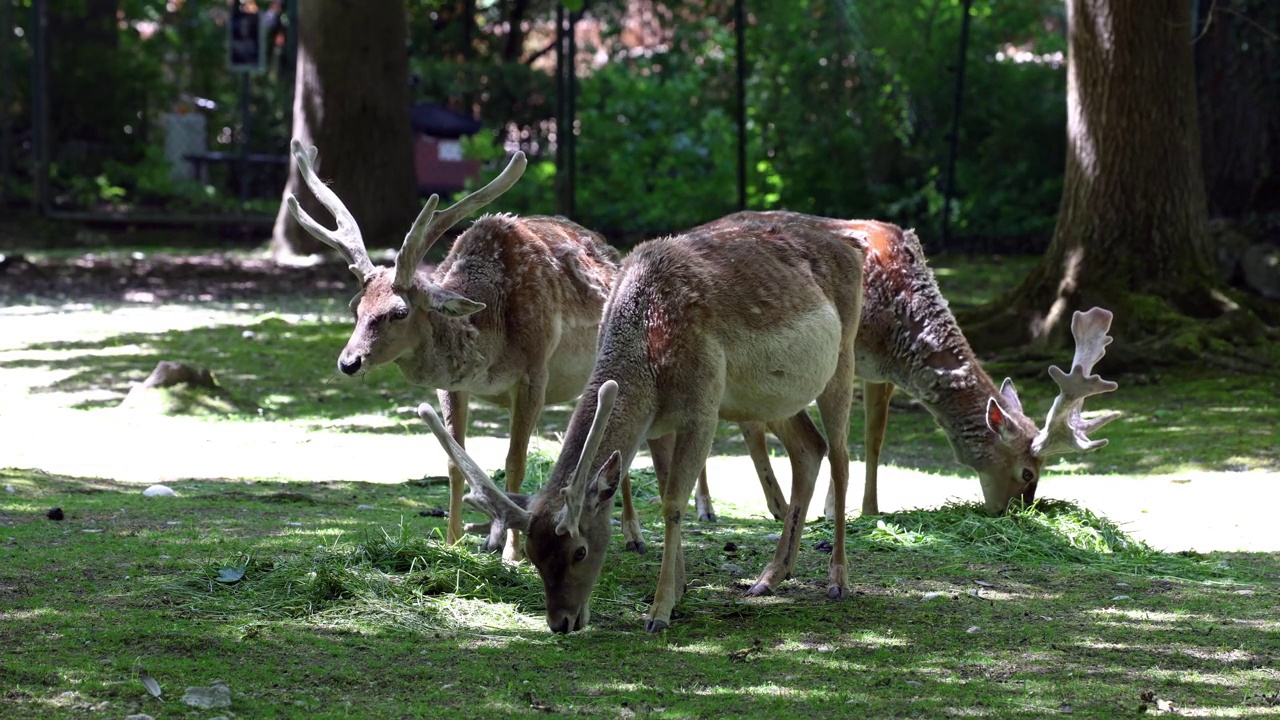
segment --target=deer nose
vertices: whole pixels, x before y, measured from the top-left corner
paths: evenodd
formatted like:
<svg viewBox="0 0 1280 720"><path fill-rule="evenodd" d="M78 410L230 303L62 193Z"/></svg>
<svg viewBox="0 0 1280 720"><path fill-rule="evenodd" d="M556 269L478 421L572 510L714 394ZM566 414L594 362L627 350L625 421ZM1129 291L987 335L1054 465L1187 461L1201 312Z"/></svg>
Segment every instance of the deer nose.
<svg viewBox="0 0 1280 720"><path fill-rule="evenodd" d="M571 618L566 615L557 620L549 620L548 623L551 631L561 634L567 634L571 628Z"/></svg>
<svg viewBox="0 0 1280 720"><path fill-rule="evenodd" d="M354 375L360 370L362 363L361 359L359 355L355 355L350 358L345 357L340 357L338 363L339 370L346 375Z"/></svg>

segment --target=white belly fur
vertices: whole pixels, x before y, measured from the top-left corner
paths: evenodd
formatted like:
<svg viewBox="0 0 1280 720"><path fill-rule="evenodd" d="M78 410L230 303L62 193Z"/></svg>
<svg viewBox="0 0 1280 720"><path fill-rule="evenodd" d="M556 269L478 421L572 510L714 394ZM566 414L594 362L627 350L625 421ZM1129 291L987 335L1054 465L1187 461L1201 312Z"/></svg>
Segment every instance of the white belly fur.
<svg viewBox="0 0 1280 720"><path fill-rule="evenodd" d="M728 421L773 420L789 417L804 408L825 389L836 369L842 336L840 318L834 306L826 304L768 333L745 333L725 339L724 348L726 361L725 388L720 407L720 417Z"/></svg>

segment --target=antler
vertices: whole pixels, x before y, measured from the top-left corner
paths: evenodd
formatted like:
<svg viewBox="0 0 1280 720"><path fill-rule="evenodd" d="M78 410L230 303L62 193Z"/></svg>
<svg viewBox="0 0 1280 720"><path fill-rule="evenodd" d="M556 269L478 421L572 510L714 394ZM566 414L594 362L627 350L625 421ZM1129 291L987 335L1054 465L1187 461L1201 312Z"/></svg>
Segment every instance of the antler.
<svg viewBox="0 0 1280 720"><path fill-rule="evenodd" d="M315 173L314 164L318 152L315 146L305 148L299 139L291 140L291 151L297 163L300 173L308 186L317 198L333 215L337 223L337 230L330 230L321 225L302 209L293 193L287 194L285 200L292 215L311 235L337 250L348 263L351 270L363 282L374 269L355 219L337 196Z"/></svg>
<svg viewBox="0 0 1280 720"><path fill-rule="evenodd" d="M592 424L570 483L560 491L566 502L557 520L556 532L561 535L568 534L576 538L578 532L578 525L585 500L586 486L591 464L603 439L604 430L616 398L619 384L613 380L607 380L598 389L598 402Z"/></svg>
<svg viewBox="0 0 1280 720"><path fill-rule="evenodd" d="M402 288L410 287L419 264L426 253L442 234L467 215L490 203L509 190L522 175L527 163L523 152L517 151L501 174L486 186L465 197L446 210L437 211L438 195L432 195L406 235L404 242L395 259L395 286Z"/></svg>
<svg viewBox="0 0 1280 720"><path fill-rule="evenodd" d="M1096 307L1086 312L1074 312L1071 327L1076 343L1076 349L1070 373L1065 373L1056 366L1049 367L1049 373L1061 389L1049 412L1044 426L1032 443L1032 452L1042 458L1051 455L1091 451L1107 445L1108 439L1090 440L1088 434L1119 416L1117 411L1085 421L1080 417L1084 399L1090 396L1113 391L1118 387L1117 383L1104 380L1098 375L1091 374L1093 367L1105 354L1105 348L1114 339L1107 335L1113 316L1112 312Z"/></svg>
<svg viewBox="0 0 1280 720"><path fill-rule="evenodd" d="M528 528L530 517L529 511L514 501L488 477L446 430L442 422L429 403L421 403L418 408L418 414L428 425L450 458L461 471L472 491L463 500L483 511L492 518L500 519L507 528L524 530Z"/></svg>

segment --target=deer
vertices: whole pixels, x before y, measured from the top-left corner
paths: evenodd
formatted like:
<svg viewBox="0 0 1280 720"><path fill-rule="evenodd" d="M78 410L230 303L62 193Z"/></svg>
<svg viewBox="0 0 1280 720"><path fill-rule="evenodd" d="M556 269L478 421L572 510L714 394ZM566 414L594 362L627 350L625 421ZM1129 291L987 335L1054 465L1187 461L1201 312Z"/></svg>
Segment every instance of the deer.
<svg viewBox="0 0 1280 720"><path fill-rule="evenodd" d="M341 375L356 376L392 362L411 385L436 388L446 421L459 444L465 445L471 395L509 410L510 445L505 464L507 490L518 493L524 480L528 447L543 406L576 400L587 381L594 362L601 313L619 264L619 254L600 235L561 217L482 216L456 239L444 261L434 268L421 267L421 260L440 237L467 215L493 202L515 184L525 167L524 153L517 153L496 180L445 210L436 210L440 198L431 196L407 234L391 268L374 266L355 219L337 196L315 173L316 149L294 140L290 147L304 181L337 222L333 231L308 216L291 193L285 200L290 212L311 235L339 252L361 284L350 306L356 325L336 364ZM488 534L481 547L515 560L520 557L519 539L497 522L462 525L464 481L455 464L449 466L450 493L446 542L457 543L466 531ZM646 548L631 504L628 479L624 516L628 550L643 553ZM698 514L705 521L716 520L710 506ZM757 444L768 467L763 434ZM699 484L706 486L705 470Z"/></svg>
<svg viewBox="0 0 1280 720"><path fill-rule="evenodd" d="M849 470L847 437L854 378L854 343L862 314L863 271L867 242L858 232L830 233L808 216L788 213L767 216L735 215L679 235L640 243L624 260L605 307L594 369L565 433L562 449L545 485L523 506L498 487L450 434L429 403L420 404L418 413L470 486L470 501L509 527L525 532L525 553L543 581L548 627L557 634L580 630L590 622L590 599L608 550L614 497L642 442L650 439L658 477L665 536L656 593L644 621L648 633L666 630L686 584L681 525L690 494L711 449L718 421L763 423L785 446L792 468L792 488L774 555L747 595L767 595L792 573L821 460L827 456L837 490L833 550L828 566L828 597L838 601L848 594L843 505ZM829 443L806 410L815 399Z"/></svg>
<svg viewBox="0 0 1280 720"><path fill-rule="evenodd" d="M463 218L497 199L518 181L527 163L520 151L491 183L440 211L438 195L430 196L406 235L391 267L373 265L355 218L315 171L316 147L305 148L295 138L290 147L306 184L336 221L336 230L323 226L305 212L291 193L286 198L287 207L303 228L343 256L361 287L349 305L356 325L336 364L341 375L357 376L388 363L395 364L409 384L435 388L450 431L460 444L465 443L471 395L510 410L510 444L505 464L507 488L518 493L524 477L529 441L544 405L572 401L582 392L593 366L601 310L618 265L618 254L600 235L564 218L497 214L482 216L456 238L444 260L432 270L419 265L435 242ZM465 483L456 466L450 466L447 543L458 542L464 534L462 505ZM506 557L519 558L519 539L497 527L484 544L488 550L502 549Z"/></svg>
<svg viewBox="0 0 1280 720"><path fill-rule="evenodd" d="M993 516L1004 512L1014 500L1032 504L1044 463L1050 456L1094 451L1108 444L1106 439L1090 440L1088 435L1120 415L1114 411L1084 421L1080 414L1085 397L1116 390L1117 384L1092 375L1092 368L1104 356L1113 313L1100 307L1074 314L1071 325L1076 345L1071 372L1064 373L1054 365L1047 370L1060 389L1042 429L1024 414L1022 402L1011 379L1007 378L998 387L980 365L940 291L915 232L888 223L869 221L814 220L833 234L856 233L866 238L861 328L855 341L855 366L863 387L866 457L862 515L878 515L877 472L887 426L890 398L899 387L921 402L947 436L957 461L978 473L986 511ZM759 469L764 439L761 427L743 427L769 506L782 502L783 495L775 476ZM825 498L824 513L830 519L837 510L834 483ZM713 508L704 482L698 486L698 507ZM768 218L771 213L750 213Z"/></svg>

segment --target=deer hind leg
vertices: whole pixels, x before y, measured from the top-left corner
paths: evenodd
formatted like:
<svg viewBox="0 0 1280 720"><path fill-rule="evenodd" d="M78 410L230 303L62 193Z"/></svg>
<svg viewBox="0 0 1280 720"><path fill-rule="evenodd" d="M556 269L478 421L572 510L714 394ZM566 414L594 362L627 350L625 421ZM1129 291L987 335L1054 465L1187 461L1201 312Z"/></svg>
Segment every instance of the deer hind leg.
<svg viewBox="0 0 1280 720"><path fill-rule="evenodd" d="M711 523L717 522L717 519L712 502L708 485L707 474L705 463L698 477L695 495L695 504L700 521Z"/></svg>
<svg viewBox="0 0 1280 720"><path fill-rule="evenodd" d="M685 566L682 546L681 523L700 469L704 466L711 449L717 424L716 416L712 413L702 421L675 435L669 470L662 488L662 502L664 525L664 547L657 589L645 623L646 631L659 632L669 627L672 610L683 594L685 582Z"/></svg>
<svg viewBox="0 0 1280 720"><path fill-rule="evenodd" d="M438 400L441 406L444 423L450 434L459 445L465 447L465 438L468 425L469 398L467 392L456 392L440 390L438 394ZM462 499L467 486L464 477L459 469L449 460L448 469L450 495L449 499L446 541L450 544L456 543L463 537L463 527L462 523L463 507Z"/></svg>
<svg viewBox="0 0 1280 720"><path fill-rule="evenodd" d="M623 499L622 529L627 550L645 555L646 549L633 499L631 482L628 473L623 476L621 491ZM669 472L674 441L674 434L669 434L661 437L649 439L648 444L654 465L654 470L660 497L665 495L664 488Z"/></svg>
<svg viewBox="0 0 1280 720"><path fill-rule="evenodd" d="M848 441L850 408L853 394L851 364L852 352L842 359L835 376L824 392L816 399L829 445L828 454L831 476L831 493L834 497L834 507L828 515L834 522L834 541L829 567L828 597L833 600L843 599L848 591L846 545L846 501L848 493L849 465ZM850 366L849 371L843 371L846 365Z"/></svg>
<svg viewBox="0 0 1280 720"><path fill-rule="evenodd" d="M756 470L770 512L776 520L782 521L788 504L773 472L766 439L766 427L764 423L752 422L744 422L739 425L748 450Z"/></svg>
<svg viewBox="0 0 1280 720"><path fill-rule="evenodd" d="M812 496L822 459L826 451L826 442L808 414L807 410L802 410L789 418L768 423L768 427L782 442L791 461L792 473L791 499L784 516L784 528L779 539L773 560L767 565L757 581L747 593L752 596L770 595L774 587L790 576L798 553L807 509Z"/></svg>
<svg viewBox="0 0 1280 720"><path fill-rule="evenodd" d="M509 450L506 460L506 489L508 493L519 493L526 472L527 456L531 436L534 432L543 406L546 383L545 374L532 373L529 377L517 385L512 394ZM501 524L495 523L485 547L492 552L501 549L506 560L520 560L523 556L520 544L519 531L506 529L504 539Z"/></svg>
<svg viewBox="0 0 1280 720"><path fill-rule="evenodd" d="M861 511L863 515L879 515L877 486L880 455L886 432L890 400L896 387L890 383L864 383L864 401L866 418L865 437L866 451L864 492Z"/></svg>

